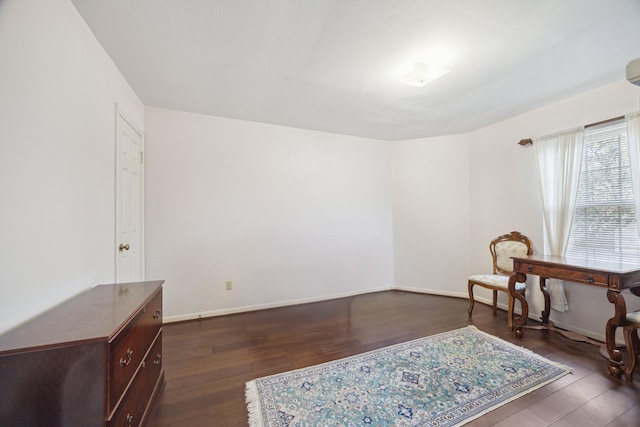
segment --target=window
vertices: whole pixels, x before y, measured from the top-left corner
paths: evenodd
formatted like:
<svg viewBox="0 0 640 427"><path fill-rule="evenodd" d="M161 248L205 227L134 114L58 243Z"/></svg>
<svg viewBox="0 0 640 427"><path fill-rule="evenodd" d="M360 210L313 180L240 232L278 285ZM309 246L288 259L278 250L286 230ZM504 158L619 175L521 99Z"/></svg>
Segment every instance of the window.
<svg viewBox="0 0 640 427"><path fill-rule="evenodd" d="M596 258L604 260L640 263L640 240L635 215L635 206L633 196L626 127L624 119L587 128L584 137L584 150L577 197L569 243L566 255L579 257Z"/></svg>

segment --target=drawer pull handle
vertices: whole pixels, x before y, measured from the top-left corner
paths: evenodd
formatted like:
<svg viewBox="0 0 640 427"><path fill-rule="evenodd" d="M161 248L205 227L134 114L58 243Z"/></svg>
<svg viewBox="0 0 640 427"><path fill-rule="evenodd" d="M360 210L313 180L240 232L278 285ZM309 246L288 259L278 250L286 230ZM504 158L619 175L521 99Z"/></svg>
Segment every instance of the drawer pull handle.
<svg viewBox="0 0 640 427"><path fill-rule="evenodd" d="M123 358L120 359L120 366L123 367L128 366L131 361L132 356L134 351L128 348L126 352L126 360Z"/></svg>
<svg viewBox="0 0 640 427"><path fill-rule="evenodd" d="M155 359L153 363L156 365L159 365L161 360L162 355L160 354L162 353L157 353L156 359Z"/></svg>
<svg viewBox="0 0 640 427"><path fill-rule="evenodd" d="M162 313L162 310L161 309L157 309L154 313L153 316L154 320L155 319L161 318L160 317Z"/></svg>
<svg viewBox="0 0 640 427"><path fill-rule="evenodd" d="M594 283L594 277L592 276L588 276L587 281L590 283Z"/></svg>
<svg viewBox="0 0 640 427"><path fill-rule="evenodd" d="M126 417L127 425L130 426L132 425L133 420L133 416L131 414L127 413Z"/></svg>
<svg viewBox="0 0 640 427"><path fill-rule="evenodd" d="M528 266L527 268L527 272L532 272L533 270L533 266Z"/></svg>

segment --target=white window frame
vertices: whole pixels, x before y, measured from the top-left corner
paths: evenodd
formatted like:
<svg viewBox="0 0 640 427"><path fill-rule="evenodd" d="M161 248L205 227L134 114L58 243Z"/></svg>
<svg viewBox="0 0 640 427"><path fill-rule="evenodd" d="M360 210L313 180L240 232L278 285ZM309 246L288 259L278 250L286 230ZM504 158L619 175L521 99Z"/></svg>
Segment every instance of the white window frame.
<svg viewBox="0 0 640 427"><path fill-rule="evenodd" d="M633 197L626 124L624 118L585 129L584 150L575 210L566 256L570 257L591 258L619 262L640 263L640 239L635 212L636 207Z"/></svg>

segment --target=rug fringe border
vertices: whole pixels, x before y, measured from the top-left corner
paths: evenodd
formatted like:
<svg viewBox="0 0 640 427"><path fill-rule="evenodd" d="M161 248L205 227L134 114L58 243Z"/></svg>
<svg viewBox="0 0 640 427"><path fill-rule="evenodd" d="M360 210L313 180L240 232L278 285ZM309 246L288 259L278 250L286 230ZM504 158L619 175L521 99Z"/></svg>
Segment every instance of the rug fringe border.
<svg viewBox="0 0 640 427"><path fill-rule="evenodd" d="M253 380L246 383L245 388L245 401L247 405L248 415L248 423L249 427L264 427L262 420L262 415L260 410L259 403L256 381Z"/></svg>

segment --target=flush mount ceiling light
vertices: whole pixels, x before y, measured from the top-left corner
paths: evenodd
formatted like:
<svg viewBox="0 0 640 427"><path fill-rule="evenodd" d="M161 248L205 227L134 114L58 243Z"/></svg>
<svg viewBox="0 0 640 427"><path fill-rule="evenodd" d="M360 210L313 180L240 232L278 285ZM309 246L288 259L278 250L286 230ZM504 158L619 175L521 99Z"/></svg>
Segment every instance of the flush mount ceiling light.
<svg viewBox="0 0 640 427"><path fill-rule="evenodd" d="M399 81L412 86L418 87L422 87L448 73L451 70L427 65L421 62L415 64L414 68L408 73L400 78Z"/></svg>

